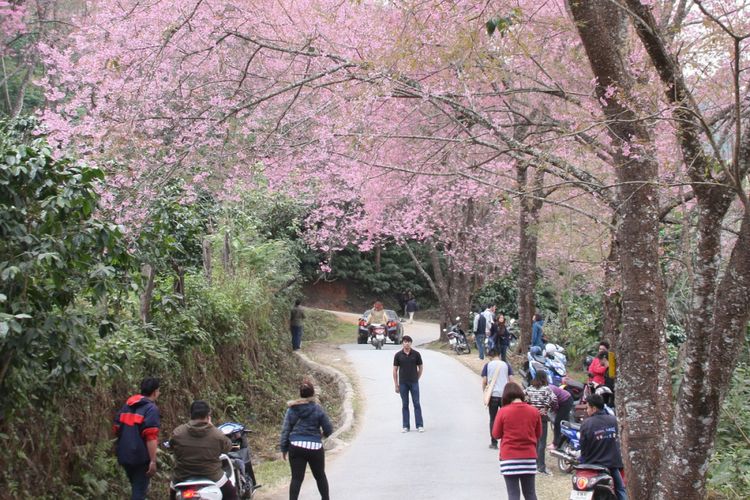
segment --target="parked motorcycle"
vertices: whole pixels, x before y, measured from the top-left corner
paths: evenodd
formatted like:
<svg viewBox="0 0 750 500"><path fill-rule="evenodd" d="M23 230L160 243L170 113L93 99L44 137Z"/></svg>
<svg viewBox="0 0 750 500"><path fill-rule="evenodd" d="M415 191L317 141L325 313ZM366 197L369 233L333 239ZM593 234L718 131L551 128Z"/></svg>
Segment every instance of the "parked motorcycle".
<svg viewBox="0 0 750 500"><path fill-rule="evenodd" d="M386 327L385 325L378 323L374 323L369 325L368 329L369 333L369 341L377 350L381 350L387 336Z"/></svg>
<svg viewBox="0 0 750 500"><path fill-rule="evenodd" d="M251 455L247 435L250 431L243 425L235 422L227 422L218 426L218 429L232 441L232 449L226 454L233 459L237 477L236 485L238 493L239 499L248 499L252 498L256 486L252 470Z"/></svg>
<svg viewBox="0 0 750 500"><path fill-rule="evenodd" d="M558 459L558 466L561 471L567 473L572 472L580 456L580 424L563 421L561 423L561 440L558 448L550 451L550 454Z"/></svg>
<svg viewBox="0 0 750 500"><path fill-rule="evenodd" d="M449 343L451 347L457 355L464 354L469 354L471 350L464 331L460 328L460 316L455 318L456 323L447 330L447 335Z"/></svg>
<svg viewBox="0 0 750 500"><path fill-rule="evenodd" d="M560 386L566 376L567 372L565 365L561 363L559 359L550 358L542 354L541 349L537 346L533 346L527 354L527 361L524 366L520 371L523 378L524 386L528 386L536 375L537 371L546 371L548 376L549 383Z"/></svg>
<svg viewBox="0 0 750 500"><path fill-rule="evenodd" d="M614 481L607 468L595 465L587 464L575 465L575 472L572 477L573 489L568 500L614 500L617 498L614 486Z"/></svg>

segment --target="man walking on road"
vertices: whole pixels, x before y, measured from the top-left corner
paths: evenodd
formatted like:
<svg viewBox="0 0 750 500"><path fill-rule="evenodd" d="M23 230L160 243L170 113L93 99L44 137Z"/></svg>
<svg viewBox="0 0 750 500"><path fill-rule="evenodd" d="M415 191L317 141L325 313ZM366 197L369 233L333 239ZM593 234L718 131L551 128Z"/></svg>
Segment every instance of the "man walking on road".
<svg viewBox="0 0 750 500"><path fill-rule="evenodd" d="M393 365L393 379L396 393L400 394L402 401L402 432L410 432L409 392L410 393L414 407L416 429L420 432L424 432L423 422L419 394L419 380L423 372L423 364L421 356L419 352L411 348L412 340L411 336L405 335L402 340L403 348L395 354Z"/></svg>

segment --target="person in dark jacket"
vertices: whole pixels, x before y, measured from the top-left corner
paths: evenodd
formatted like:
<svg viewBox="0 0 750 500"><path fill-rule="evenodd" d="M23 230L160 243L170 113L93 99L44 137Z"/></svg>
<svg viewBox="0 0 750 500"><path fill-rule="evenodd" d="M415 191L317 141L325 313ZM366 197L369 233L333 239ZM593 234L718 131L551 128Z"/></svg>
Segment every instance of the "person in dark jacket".
<svg viewBox="0 0 750 500"><path fill-rule="evenodd" d="M589 417L584 420L580 430L580 438L581 454L579 459L581 463L596 465L608 468L613 478L618 500L628 500L622 474L623 465L618 437L618 426L616 417L605 412L603 398L597 394L593 394L587 400L587 413Z"/></svg>
<svg viewBox="0 0 750 500"><path fill-rule="evenodd" d="M532 337L531 346L539 346L543 351L544 347L544 335L543 328L544 322L541 314L538 313L533 316Z"/></svg>
<svg viewBox="0 0 750 500"><path fill-rule="evenodd" d="M145 499L149 487L150 479L156 472L157 465L156 460L157 443L160 424L160 414L155 402L160 393L160 381L156 378L144 378L140 386L140 393L129 397L114 419L113 430L117 439L116 450L118 461L124 469L131 485L131 500L141 500Z"/></svg>
<svg viewBox="0 0 750 500"><path fill-rule="evenodd" d="M207 402L200 400L196 400L190 406L190 421L177 427L173 432L169 442L169 448L175 455L176 463L173 473L173 485L193 477L207 478L215 482L220 487L223 500L238 500L237 490L222 469L220 455L231 450L231 441L218 428L214 427L211 421L211 409ZM174 500L176 496L176 491L170 488L170 498Z"/></svg>
<svg viewBox="0 0 750 500"><path fill-rule="evenodd" d="M301 306L301 300L297 299L291 311L290 318L290 326L292 337L292 346L293 350L299 350L301 347L301 343L303 331L303 323L305 316L304 312Z"/></svg>
<svg viewBox="0 0 750 500"><path fill-rule="evenodd" d="M497 317L495 325L495 332L494 342L495 348L500 354L501 360L507 362L507 351L510 345L511 339L511 335L506 324L505 316L501 313Z"/></svg>
<svg viewBox="0 0 750 500"><path fill-rule="evenodd" d="M405 309L409 317L408 322L411 323L413 322L414 314L418 309L418 305L415 298L410 295L406 303Z"/></svg>
<svg viewBox="0 0 750 500"><path fill-rule="evenodd" d="M291 500L297 500L308 463L315 479L322 500L329 500L329 487L325 471L325 458L321 435L327 437L331 435L333 431L332 424L322 407L314 401L314 387L311 381L304 379L299 389L300 399L289 401L282 428L280 440L280 447L284 461L288 454L292 477L289 496Z"/></svg>

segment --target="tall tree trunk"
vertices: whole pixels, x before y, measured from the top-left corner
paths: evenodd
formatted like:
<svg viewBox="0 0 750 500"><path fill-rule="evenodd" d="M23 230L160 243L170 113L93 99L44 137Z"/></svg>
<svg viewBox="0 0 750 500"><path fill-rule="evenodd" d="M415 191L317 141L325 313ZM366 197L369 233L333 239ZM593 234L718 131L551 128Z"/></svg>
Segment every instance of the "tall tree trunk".
<svg viewBox="0 0 750 500"><path fill-rule="evenodd" d="M534 292L537 278L538 229L539 213L543 204L543 195L542 191L544 174L543 169L535 169L532 182L528 180L529 164L519 163L516 168L518 190L521 194L519 213L519 235L518 286L518 317L520 332L518 347L519 352L523 353L528 349L531 339L533 317L535 310Z"/></svg>
<svg viewBox="0 0 750 500"><path fill-rule="evenodd" d="M145 279L145 286L140 298L140 313L141 321L145 324L150 323L151 311L151 304L155 282L155 270L153 266L149 264L144 264L141 268L142 275Z"/></svg>
<svg viewBox="0 0 750 500"><path fill-rule="evenodd" d="M211 285L212 281L212 247L211 242L209 238L204 238L202 245L203 264L204 274L206 278L208 284Z"/></svg>
<svg viewBox="0 0 750 500"><path fill-rule="evenodd" d="M185 306L185 272L184 268L174 263L172 267L175 274L173 284L173 292L179 297L179 301L182 306Z"/></svg>
<svg viewBox="0 0 750 500"><path fill-rule="evenodd" d="M429 252L432 274L427 271L408 245L405 246L417 270L425 279L438 300L441 318L440 329L440 340L447 343L447 333L443 330L455 321L455 317L460 317L460 322L465 330L467 326L467 315L470 309L472 289L469 276L462 272L448 270L444 272L440 265L440 252L434 245L430 245Z"/></svg>
<svg viewBox="0 0 750 500"><path fill-rule="evenodd" d="M619 258L618 254L616 232L612 229L611 234L609 253L604 264L604 291L602 299L603 319L603 335L602 340L608 340L615 354L620 350L619 339L620 341L622 307L621 309L621 290ZM616 227L618 222L614 218L611 226Z"/></svg>
<svg viewBox="0 0 750 500"><path fill-rule="evenodd" d="M231 242L230 231L225 231L223 247L222 248L222 264L225 274L230 275L234 275L234 267L232 263L231 246Z"/></svg>
<svg viewBox="0 0 750 500"><path fill-rule="evenodd" d="M731 165L724 161L717 147L704 148L703 144L716 145L713 133L704 123L700 109L684 79L678 59L670 53L650 8L635 0L626 0L635 29L666 90L666 99L673 105L677 136L697 204L697 250L694 262L691 289L693 298L690 309L684 360L684 377L677 396L675 419L660 467L661 476L660 493L661 498L704 498L709 459L713 448L722 400L729 386L740 348L744 344L750 308L750 209L743 181L750 166L750 136L748 120L742 121L739 78L740 40L730 31L736 59L733 66L735 144ZM743 212L739 233L730 257L721 270L721 227L732 201L741 199ZM714 175L717 166L724 167L718 175Z"/></svg>
<svg viewBox="0 0 750 500"><path fill-rule="evenodd" d="M381 256L382 250L380 245L376 245L375 250L375 263L374 261L375 268L375 272L380 274L381 270Z"/></svg>
<svg viewBox="0 0 750 500"><path fill-rule="evenodd" d="M644 123L629 105L633 79L628 73L627 56L620 51L627 46L627 17L615 3L592 0L569 0L569 6L597 83L596 92L608 121L608 130L615 152L613 159L618 183L619 212L616 233L622 276L622 335L619 343L618 406L628 487L632 498L644 499L657 498L658 484L663 478L655 464L660 464L666 444L667 430L672 424L671 397L670 379L666 362L666 341L664 333L664 298L659 262L659 216L658 169L654 157L648 149L652 142ZM618 89L614 95L605 94L607 88ZM625 153L632 148L635 154Z"/></svg>

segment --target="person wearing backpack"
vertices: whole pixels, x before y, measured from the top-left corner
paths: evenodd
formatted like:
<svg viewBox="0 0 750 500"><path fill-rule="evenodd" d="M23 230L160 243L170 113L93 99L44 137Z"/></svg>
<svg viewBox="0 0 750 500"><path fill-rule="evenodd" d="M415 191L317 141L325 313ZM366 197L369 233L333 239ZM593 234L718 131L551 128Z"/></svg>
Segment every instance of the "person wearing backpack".
<svg viewBox="0 0 750 500"><path fill-rule="evenodd" d="M160 382L158 378L147 377L143 379L140 385L140 393L132 396L128 399L114 418L113 430L117 439L116 448L118 462L124 469L131 485L131 500L144 500L147 494L151 477L156 473L157 466L156 457L158 436L160 425L160 412L155 403L160 394Z"/></svg>

